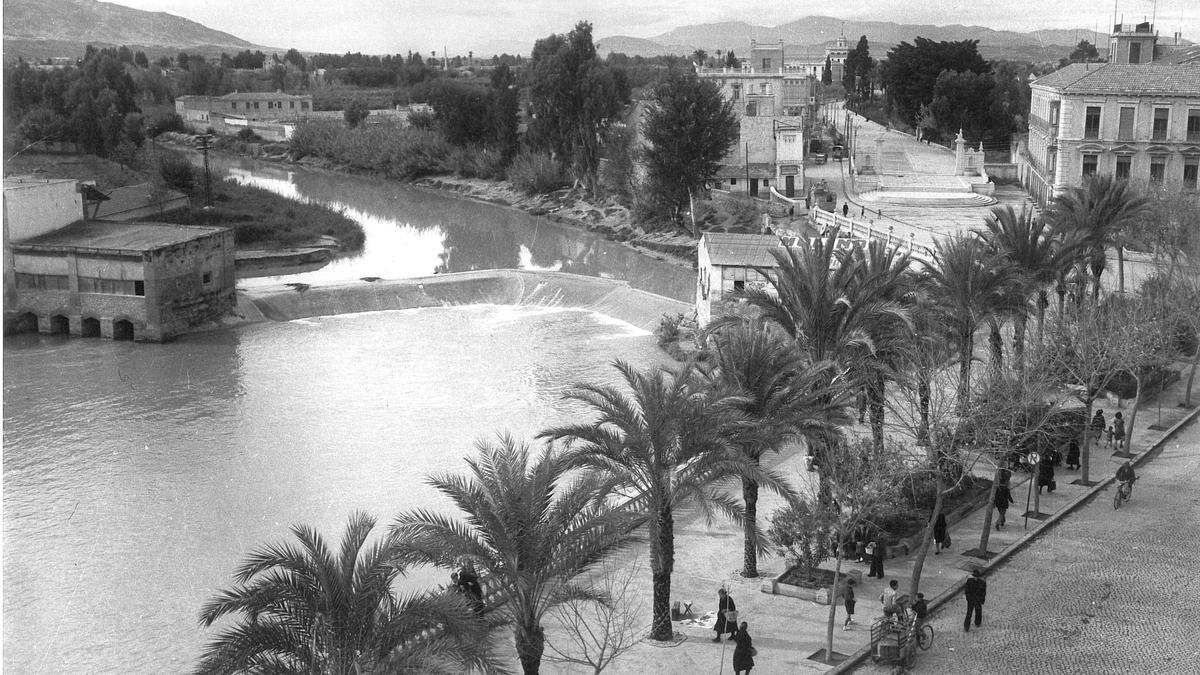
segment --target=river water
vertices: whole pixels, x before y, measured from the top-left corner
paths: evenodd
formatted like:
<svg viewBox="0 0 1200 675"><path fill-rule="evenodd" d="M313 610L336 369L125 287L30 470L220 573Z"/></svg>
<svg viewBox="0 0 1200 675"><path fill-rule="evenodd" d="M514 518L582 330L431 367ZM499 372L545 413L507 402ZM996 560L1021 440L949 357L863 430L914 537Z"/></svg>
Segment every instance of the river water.
<svg viewBox="0 0 1200 675"><path fill-rule="evenodd" d="M378 517L381 531L396 513L415 506L448 507L421 479L430 472L457 471L476 440L507 429L520 439L577 414L558 400L564 388L578 381L613 381L615 357L643 367L664 361L651 335L610 318L579 310L536 307L476 306L334 316L203 333L158 346L33 334L4 339L3 570L3 668L14 673L106 672L147 673L188 672L213 631L201 630L197 619L201 604L232 581L232 572L245 555L261 544L286 540L292 523L307 523L337 543L350 513L359 509ZM363 178L292 172L290 180L276 170L233 161L242 178L285 189L285 179L304 198L336 201L368 227L367 250L358 258L315 272L321 279L405 276L491 267L555 267L629 279L636 285L679 297L691 289L690 273L613 245L506 209L457 201ZM435 570L416 570L404 583L422 587L442 580Z"/></svg>

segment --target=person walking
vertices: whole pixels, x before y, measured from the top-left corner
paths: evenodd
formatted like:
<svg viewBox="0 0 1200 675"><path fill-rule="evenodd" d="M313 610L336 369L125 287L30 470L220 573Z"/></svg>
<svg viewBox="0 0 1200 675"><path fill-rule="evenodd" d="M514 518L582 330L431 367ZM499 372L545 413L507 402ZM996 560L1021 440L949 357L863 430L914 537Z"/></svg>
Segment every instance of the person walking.
<svg viewBox="0 0 1200 675"><path fill-rule="evenodd" d="M712 641L715 642L720 642L723 634L727 632L732 636L737 629L737 616L736 605L732 597L724 588L719 588L718 593L719 598L716 625L714 627L716 634Z"/></svg>
<svg viewBox="0 0 1200 675"><path fill-rule="evenodd" d="M755 663L753 658L756 652L752 644L752 639L748 631L748 623L743 621L731 636L736 644L732 658L734 675L744 674L749 675Z"/></svg>
<svg viewBox="0 0 1200 675"><path fill-rule="evenodd" d="M1106 423L1103 410L1097 409L1091 421L1091 427L1093 435L1093 441L1098 445L1106 428Z"/></svg>
<svg viewBox="0 0 1200 675"><path fill-rule="evenodd" d="M849 206L848 202L843 202L842 208L842 212L844 217L848 217L849 207Z"/></svg>
<svg viewBox="0 0 1200 675"><path fill-rule="evenodd" d="M964 632L969 632L972 616L974 616L974 623L976 627L980 627L982 622L982 608L986 599L986 582L982 577L981 569L975 569L967 580L965 585L964 594L967 604L966 616L964 620Z"/></svg>
<svg viewBox="0 0 1200 675"><path fill-rule="evenodd" d="M1078 470L1080 467L1080 447L1078 439L1073 438L1069 441L1066 456L1066 468L1073 470Z"/></svg>
<svg viewBox="0 0 1200 675"><path fill-rule="evenodd" d="M844 630L850 630L850 625L854 623L853 615L854 615L856 601L854 588L855 582L853 578L848 578L843 592L846 615L843 627Z"/></svg>
<svg viewBox="0 0 1200 675"><path fill-rule="evenodd" d="M944 513L939 513L934 525L935 555L940 555L940 551L944 548L949 549L950 541L947 529L947 521Z"/></svg>
<svg viewBox="0 0 1200 675"><path fill-rule="evenodd" d="M1121 412L1119 411L1115 413L1112 427L1115 444L1117 451L1120 452L1124 450L1125 442L1125 421Z"/></svg>
<svg viewBox="0 0 1200 675"><path fill-rule="evenodd" d="M995 529L999 530L1006 524L1006 513L1007 509L1013 500L1008 481L1003 481L997 487L994 501L994 505L998 512L998 517Z"/></svg>
<svg viewBox="0 0 1200 675"><path fill-rule="evenodd" d="M1038 492L1040 493L1043 487L1047 488L1047 492L1052 493L1056 488L1056 482L1054 479L1054 466L1051 455L1047 454L1041 458L1038 467Z"/></svg>
<svg viewBox="0 0 1200 675"><path fill-rule="evenodd" d="M868 553L871 559L868 577L876 577L882 580L885 576L883 566L885 546L877 539L871 541L868 545Z"/></svg>

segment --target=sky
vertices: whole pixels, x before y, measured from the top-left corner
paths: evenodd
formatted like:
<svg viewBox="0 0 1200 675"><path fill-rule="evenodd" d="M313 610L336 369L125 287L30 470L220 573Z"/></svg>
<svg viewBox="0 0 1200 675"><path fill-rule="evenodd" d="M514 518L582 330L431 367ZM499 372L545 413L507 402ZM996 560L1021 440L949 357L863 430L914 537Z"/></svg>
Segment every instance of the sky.
<svg viewBox="0 0 1200 675"><path fill-rule="evenodd" d="M853 20L874 20L916 24L961 24L1024 32L1045 28L1108 30L1115 9L1111 0L844 0L807 6L797 2L746 4L737 7L711 0L422 0L121 0L114 3L150 11L163 11L192 20L259 45L322 52L404 53L410 51L465 54L470 50L490 56L495 46L516 43L527 53L536 39L552 33L567 33L580 19L592 22L595 39L616 35L650 38L680 26L725 21L744 21L756 25L775 26L814 14ZM1191 41L1200 43L1200 0L1115 0L1117 15L1128 23L1154 17L1160 35L1169 36L1179 29Z"/></svg>

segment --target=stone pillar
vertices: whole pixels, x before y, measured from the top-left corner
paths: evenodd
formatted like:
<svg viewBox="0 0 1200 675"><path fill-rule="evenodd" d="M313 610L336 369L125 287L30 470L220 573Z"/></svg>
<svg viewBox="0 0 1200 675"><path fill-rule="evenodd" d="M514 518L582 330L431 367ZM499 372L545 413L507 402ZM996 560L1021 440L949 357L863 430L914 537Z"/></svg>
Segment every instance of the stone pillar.
<svg viewBox="0 0 1200 675"><path fill-rule="evenodd" d="M109 340L113 339L114 333L114 320L111 318L99 318L101 337Z"/></svg>
<svg viewBox="0 0 1200 675"><path fill-rule="evenodd" d="M71 315L68 317L69 325L69 334L73 336L78 337L82 335L82 315Z"/></svg>
<svg viewBox="0 0 1200 675"><path fill-rule="evenodd" d="M967 163L966 152L966 144L961 127L954 142L955 150L955 176L964 176Z"/></svg>
<svg viewBox="0 0 1200 675"><path fill-rule="evenodd" d="M876 146L875 153L876 174L882 176L884 172L883 152L884 142L884 138L880 136L875 139Z"/></svg>

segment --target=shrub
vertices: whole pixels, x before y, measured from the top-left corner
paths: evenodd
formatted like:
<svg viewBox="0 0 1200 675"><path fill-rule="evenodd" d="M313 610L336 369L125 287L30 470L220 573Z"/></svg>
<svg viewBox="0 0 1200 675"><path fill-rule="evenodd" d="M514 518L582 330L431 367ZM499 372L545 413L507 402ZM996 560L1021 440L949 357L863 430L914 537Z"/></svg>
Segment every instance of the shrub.
<svg viewBox="0 0 1200 675"><path fill-rule="evenodd" d="M546 153L523 151L514 158L507 171L507 178L512 185L528 194L546 194L565 185L566 179L561 166L558 161Z"/></svg>
<svg viewBox="0 0 1200 675"><path fill-rule="evenodd" d="M416 112L410 114L407 121L409 126L416 129L426 130L430 130L434 129L435 119L431 113L425 112Z"/></svg>
<svg viewBox="0 0 1200 675"><path fill-rule="evenodd" d="M660 347L678 341L680 334L680 326L684 319L683 313L669 314L664 313L660 320L659 326L655 331Z"/></svg>
<svg viewBox="0 0 1200 675"><path fill-rule="evenodd" d="M503 178L505 174L505 168L503 158L497 151L481 147L469 146L467 147L454 147L448 160L457 175L466 178Z"/></svg>
<svg viewBox="0 0 1200 675"><path fill-rule="evenodd" d="M251 128L247 127L237 131L236 138L245 142L253 142L262 140Z"/></svg>
<svg viewBox="0 0 1200 675"><path fill-rule="evenodd" d="M173 112L166 112L153 116L146 124L146 135L152 139L165 132L175 132L182 133L186 130L181 116Z"/></svg>
<svg viewBox="0 0 1200 675"><path fill-rule="evenodd" d="M789 503L786 507L776 510L770 518L770 527L767 533L768 541L775 546L779 554L789 553L797 557L808 572L808 581L813 578L812 572L818 565L829 557L834 539L832 533L835 528L836 517L818 506L802 500L796 500Z"/></svg>
<svg viewBox="0 0 1200 675"><path fill-rule="evenodd" d="M192 190L196 183L194 171L190 162L184 158L174 157L167 157L162 160L160 168L160 175L168 187L186 192Z"/></svg>

